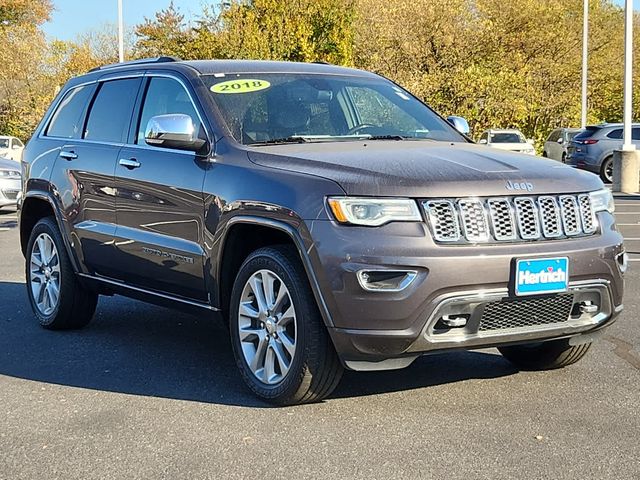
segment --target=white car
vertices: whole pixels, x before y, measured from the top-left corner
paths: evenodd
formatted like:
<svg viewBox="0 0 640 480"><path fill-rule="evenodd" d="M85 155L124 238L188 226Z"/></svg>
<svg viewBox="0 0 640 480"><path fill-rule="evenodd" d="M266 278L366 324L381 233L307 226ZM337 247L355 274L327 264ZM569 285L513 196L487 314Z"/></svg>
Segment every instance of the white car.
<svg viewBox="0 0 640 480"><path fill-rule="evenodd" d="M491 129L483 132L478 143L492 147L510 151L518 152L528 154L535 155L535 149L533 145L533 140L527 140L523 134L518 129L503 129L499 130L495 129Z"/></svg>
<svg viewBox="0 0 640 480"><path fill-rule="evenodd" d="M22 186L21 183L21 167L17 162L0 157L0 209L7 207L15 208L19 199L20 199Z"/></svg>
<svg viewBox="0 0 640 480"><path fill-rule="evenodd" d="M7 136L0 136L0 156L17 162L21 162L24 148L24 145L21 140L15 137Z"/></svg>

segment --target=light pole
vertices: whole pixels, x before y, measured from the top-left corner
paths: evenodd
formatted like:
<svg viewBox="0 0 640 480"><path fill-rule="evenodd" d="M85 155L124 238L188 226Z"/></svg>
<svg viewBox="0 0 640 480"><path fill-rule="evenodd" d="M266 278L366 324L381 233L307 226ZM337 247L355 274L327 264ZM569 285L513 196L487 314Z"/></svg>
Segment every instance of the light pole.
<svg viewBox="0 0 640 480"><path fill-rule="evenodd" d="M632 106L632 95L633 29L633 23L634 17L632 0L625 0L624 80L624 105L623 144L622 149L614 152L613 176L614 191L620 191L624 193L637 193L640 187L639 158L640 152L636 151L635 146L632 141L632 121L633 117Z"/></svg>
<svg viewBox="0 0 640 480"><path fill-rule="evenodd" d="M124 32L123 13L123 9L122 0L118 0L118 44L119 58L119 62L124 62Z"/></svg>
<svg viewBox="0 0 640 480"><path fill-rule="evenodd" d="M632 89L633 53L633 0L625 0L625 25L624 80L624 114L623 145L623 150L635 150L635 146L632 142L632 119L633 115L632 106L632 98L633 94Z"/></svg>
<svg viewBox="0 0 640 480"><path fill-rule="evenodd" d="M587 92L588 58L588 41L589 19L589 0L584 0L583 13L583 27L582 60L582 96L581 119L581 127L583 130L586 126L587 120Z"/></svg>

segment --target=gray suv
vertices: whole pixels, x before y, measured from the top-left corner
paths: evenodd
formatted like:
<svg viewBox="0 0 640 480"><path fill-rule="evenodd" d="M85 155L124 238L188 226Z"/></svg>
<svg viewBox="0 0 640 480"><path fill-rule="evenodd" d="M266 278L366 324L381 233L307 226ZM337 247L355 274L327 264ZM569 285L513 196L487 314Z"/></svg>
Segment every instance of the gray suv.
<svg viewBox="0 0 640 480"><path fill-rule="evenodd" d="M623 124L601 124L599 125L589 126L570 141L567 152L566 163L571 166L598 174L604 182L611 183L613 179L613 152L623 146ZM634 124L632 130L632 140L636 147L640 146L640 124Z"/></svg>
<svg viewBox="0 0 640 480"><path fill-rule="evenodd" d="M160 58L99 68L67 83L54 101L25 150L19 233L26 262L27 293L36 318L45 329L83 328L93 317L98 296L119 294L225 321L237 366L247 386L260 398L280 405L317 401L332 393L345 369L365 371L405 368L422 354L495 346L510 361L522 369L560 368L582 359L592 343L621 311L626 260L622 237L615 227L611 194L597 177L542 158L477 146L464 135L468 125L458 117L445 120L398 85L371 73L329 65L247 61L182 61Z"/></svg>
<svg viewBox="0 0 640 480"><path fill-rule="evenodd" d="M573 138L582 130L575 128L559 128L552 131L543 146L543 157L546 157L566 163L567 152L569 144Z"/></svg>

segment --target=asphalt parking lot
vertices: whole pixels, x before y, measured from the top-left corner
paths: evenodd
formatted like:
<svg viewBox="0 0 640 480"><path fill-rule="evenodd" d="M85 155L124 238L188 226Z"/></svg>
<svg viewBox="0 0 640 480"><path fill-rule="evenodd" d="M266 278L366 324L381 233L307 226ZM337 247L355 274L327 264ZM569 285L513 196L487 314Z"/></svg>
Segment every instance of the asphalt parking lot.
<svg viewBox="0 0 640 480"><path fill-rule="evenodd" d="M0 212L0 479L221 478L362 478L445 479L466 478L638 479L640 470L640 200L619 199L618 220L632 258L625 299L625 312L582 362L563 370L547 372L518 372L494 350L423 357L406 370L380 373L347 373L337 391L324 403L290 408L270 408L254 399L244 388L234 366L226 331L217 322L182 314L119 297L101 298L94 322L81 332L51 332L38 328L27 303L15 213Z"/></svg>

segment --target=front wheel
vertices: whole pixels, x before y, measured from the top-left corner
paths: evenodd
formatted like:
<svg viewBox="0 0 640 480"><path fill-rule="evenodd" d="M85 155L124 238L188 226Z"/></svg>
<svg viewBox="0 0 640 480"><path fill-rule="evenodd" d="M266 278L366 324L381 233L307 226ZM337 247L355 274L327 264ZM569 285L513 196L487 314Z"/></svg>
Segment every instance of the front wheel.
<svg viewBox="0 0 640 480"><path fill-rule="evenodd" d="M320 315L303 268L295 250L287 246L260 248L251 254L242 265L234 283L230 307L230 330L234 356L242 377L249 388L260 398L271 403L285 405L315 402L327 397L337 385L343 373L343 369Z"/></svg>
<svg viewBox="0 0 640 480"><path fill-rule="evenodd" d="M573 346L565 339L539 343L500 347L498 349L503 356L517 367L523 370L546 370L562 368L577 362L585 356L591 346L591 342Z"/></svg>

